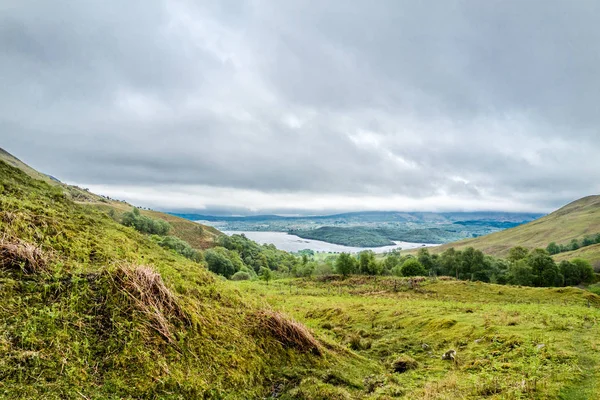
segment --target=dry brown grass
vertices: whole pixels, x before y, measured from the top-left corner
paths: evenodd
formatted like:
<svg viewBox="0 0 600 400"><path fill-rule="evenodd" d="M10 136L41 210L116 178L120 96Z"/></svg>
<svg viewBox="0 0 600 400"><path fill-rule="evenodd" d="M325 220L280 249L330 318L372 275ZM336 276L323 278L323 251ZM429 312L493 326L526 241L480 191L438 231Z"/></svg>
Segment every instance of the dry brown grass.
<svg viewBox="0 0 600 400"><path fill-rule="evenodd" d="M0 240L0 268L8 269L12 270L19 269L28 274L41 273L47 271L48 265L48 256L38 247L32 244L13 238L2 237Z"/></svg>
<svg viewBox="0 0 600 400"><path fill-rule="evenodd" d="M307 328L303 325L290 319L281 313L268 310L263 310L256 313L259 329L266 331L286 348L293 348L303 352L310 352L316 355L321 355L321 348L318 342Z"/></svg>
<svg viewBox="0 0 600 400"><path fill-rule="evenodd" d="M169 317L173 317L178 319L183 322L187 322L188 318L178 302L176 297L164 283L160 274L147 266L126 265L122 265L118 267L116 274L116 280L123 291L133 299L136 306L139 310L148 316L151 322L151 326L170 343L174 342L171 326L169 321Z"/></svg>

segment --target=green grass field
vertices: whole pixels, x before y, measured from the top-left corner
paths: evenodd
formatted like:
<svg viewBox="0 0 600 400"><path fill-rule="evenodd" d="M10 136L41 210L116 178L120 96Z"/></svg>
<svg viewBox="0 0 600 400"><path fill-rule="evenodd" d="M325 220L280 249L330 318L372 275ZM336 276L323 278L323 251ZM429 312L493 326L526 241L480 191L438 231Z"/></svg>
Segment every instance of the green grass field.
<svg viewBox="0 0 600 400"><path fill-rule="evenodd" d="M600 397L600 297L576 288L525 288L456 281L425 281L412 290L404 279L355 277L345 281L283 280L266 284L262 282L238 282L241 291L289 314L312 329L325 341L345 346L363 360L352 372L334 370L335 380L326 376L312 384L340 393L338 398L462 399L467 398L513 399L534 398L594 399ZM393 372L393 362L398 359L415 361L417 366L402 373ZM456 363L440 359L443 353L451 349L457 350Z"/></svg>

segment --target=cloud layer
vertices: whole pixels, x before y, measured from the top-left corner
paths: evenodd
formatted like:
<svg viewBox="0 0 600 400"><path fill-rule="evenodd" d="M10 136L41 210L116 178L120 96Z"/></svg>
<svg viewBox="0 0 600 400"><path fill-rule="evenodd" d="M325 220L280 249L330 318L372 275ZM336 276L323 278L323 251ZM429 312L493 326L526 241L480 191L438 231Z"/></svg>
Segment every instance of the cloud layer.
<svg viewBox="0 0 600 400"><path fill-rule="evenodd" d="M595 1L377 1L204 1L56 1L51 3L17 0L0 4L0 129L3 147L35 167L61 179L140 204L163 208L218 209L287 212L314 212L369 209L432 210L479 209L545 211L582 196L600 192L600 51L600 4Z"/></svg>

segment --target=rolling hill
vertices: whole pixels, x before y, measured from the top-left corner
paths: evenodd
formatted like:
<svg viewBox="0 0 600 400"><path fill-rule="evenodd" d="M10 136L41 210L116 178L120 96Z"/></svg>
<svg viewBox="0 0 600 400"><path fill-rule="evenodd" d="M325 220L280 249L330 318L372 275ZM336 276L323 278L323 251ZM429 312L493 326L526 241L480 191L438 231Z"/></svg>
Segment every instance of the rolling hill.
<svg viewBox="0 0 600 400"><path fill-rule="evenodd" d="M68 198L81 205L96 208L107 213L112 212L117 217L121 216L124 212L131 210L133 206L125 202L112 199L92 193L85 189L75 186L66 184L51 176L40 172L36 170L6 151L0 148L0 160L8 164L21 170L34 179L43 181L52 186L59 187ZM171 226L170 234L179 238L189 243L193 248L200 249L205 249L213 246L215 241L222 233L218 230L210 226L202 225L184 218L173 215L152 210L140 210L142 214L146 215L152 218L166 220Z"/></svg>
<svg viewBox="0 0 600 400"><path fill-rule="evenodd" d="M530 249L537 248L545 248L551 242L567 245L573 239L581 239L587 235L594 235L600 233L600 195L593 195L577 200L537 220L509 229L483 236L447 244L434 248L432 252L441 252L451 247L458 249L469 247L473 247L493 256L506 256L511 247L522 246ZM567 252L554 255L557 260L581 257L595 263L600 262L600 245L594 245Z"/></svg>

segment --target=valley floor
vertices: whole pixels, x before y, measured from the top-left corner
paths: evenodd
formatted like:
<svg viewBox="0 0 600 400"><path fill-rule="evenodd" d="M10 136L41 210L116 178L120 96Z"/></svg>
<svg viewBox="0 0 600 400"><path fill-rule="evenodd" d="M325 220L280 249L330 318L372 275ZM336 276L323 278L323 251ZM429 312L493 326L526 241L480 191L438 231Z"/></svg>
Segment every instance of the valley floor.
<svg viewBox="0 0 600 400"><path fill-rule="evenodd" d="M236 285L245 293L264 299L268 306L285 312L312 329L321 340L334 346L340 344L358 356L353 364L341 363L322 376L299 384L295 398L446 399L480 398L501 399L539 398L586 399L600 398L600 297L576 288L525 288L449 280L423 281L413 286L406 280L390 278L353 277L345 280L318 281L312 280L280 280L266 284L262 282L241 282ZM449 350L456 350L455 362L441 358Z"/></svg>

